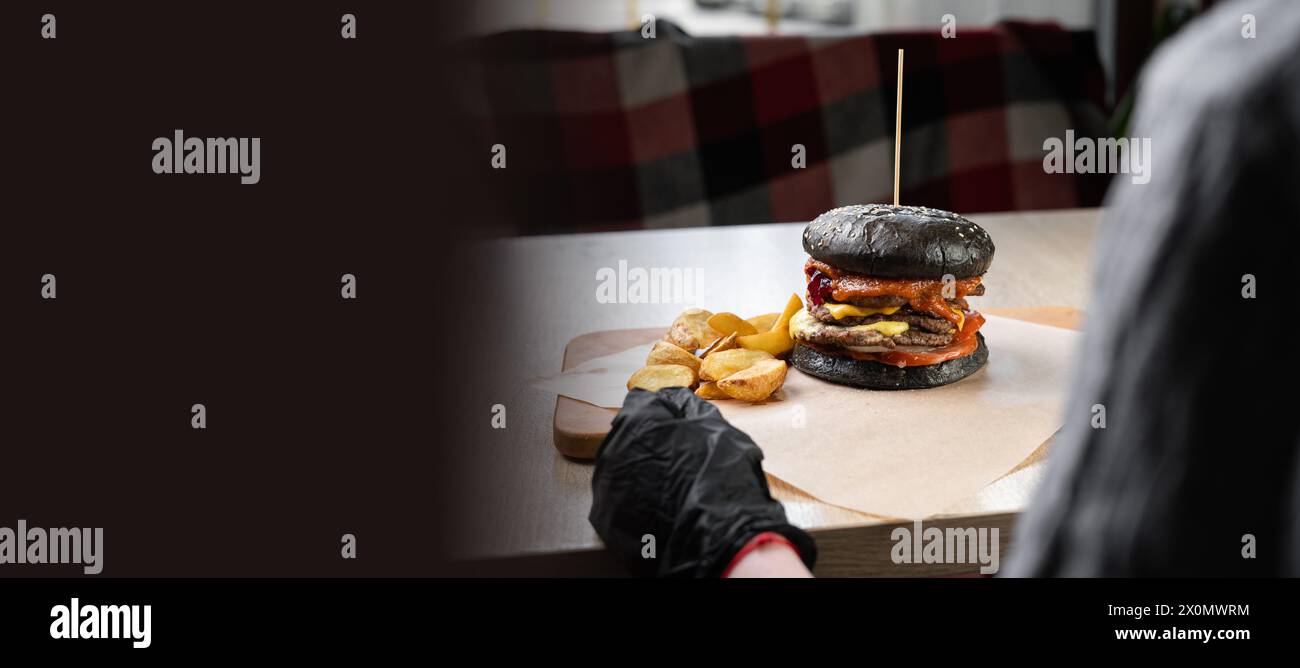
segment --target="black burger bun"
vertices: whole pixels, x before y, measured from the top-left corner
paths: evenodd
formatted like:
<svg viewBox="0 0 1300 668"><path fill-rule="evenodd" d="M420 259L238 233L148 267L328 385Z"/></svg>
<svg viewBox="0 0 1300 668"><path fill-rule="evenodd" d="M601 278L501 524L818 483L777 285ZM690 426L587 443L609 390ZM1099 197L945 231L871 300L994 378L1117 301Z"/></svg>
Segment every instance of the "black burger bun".
<svg viewBox="0 0 1300 668"><path fill-rule="evenodd" d="M835 383L876 390L911 389L925 389L953 383L973 374L987 363L988 351L982 334L976 333L978 344L975 351L966 356L932 365L899 368L893 365L826 354L797 342L790 356L791 364L805 373Z"/></svg>
<svg viewBox="0 0 1300 668"><path fill-rule="evenodd" d="M803 233L803 247L810 257L847 272L885 278L941 279L949 274L958 279L983 275L991 264L995 249L991 238L983 228L955 213L924 207L867 204L841 207L824 213L808 224Z"/></svg>

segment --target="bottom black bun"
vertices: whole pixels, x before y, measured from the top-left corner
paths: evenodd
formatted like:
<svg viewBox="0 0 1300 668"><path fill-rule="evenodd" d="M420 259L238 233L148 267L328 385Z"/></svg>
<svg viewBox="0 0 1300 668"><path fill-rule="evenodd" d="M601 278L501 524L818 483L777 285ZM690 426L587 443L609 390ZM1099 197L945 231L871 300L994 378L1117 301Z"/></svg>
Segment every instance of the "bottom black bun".
<svg viewBox="0 0 1300 668"><path fill-rule="evenodd" d="M796 344L790 358L793 366L812 376L836 383L871 389L921 389L935 387L955 382L972 374L987 363L988 351L982 334L976 332L978 344L975 351L969 355L937 364L902 368L881 363L825 354L803 345Z"/></svg>

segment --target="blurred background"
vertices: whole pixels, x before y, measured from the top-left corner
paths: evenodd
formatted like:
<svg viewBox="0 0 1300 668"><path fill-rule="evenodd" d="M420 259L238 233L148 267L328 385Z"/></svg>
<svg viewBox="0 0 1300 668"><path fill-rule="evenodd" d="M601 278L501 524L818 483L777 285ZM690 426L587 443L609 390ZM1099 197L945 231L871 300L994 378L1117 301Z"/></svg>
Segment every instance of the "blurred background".
<svg viewBox="0 0 1300 668"><path fill-rule="evenodd" d="M483 158L468 169L486 194L475 207L476 228L490 236L803 221L837 205L892 200L897 49L905 49L901 201L968 213L1100 206L1110 179L1106 174L1046 174L1041 166L1047 138L1126 136L1129 110L1140 91L1137 72L1160 43L1215 2L1209 0L490 0L469 3L453 44L456 78L452 104Z"/></svg>
<svg viewBox="0 0 1300 668"><path fill-rule="evenodd" d="M764 34L772 31L787 34L933 27L939 17L952 12L969 25L990 25L1009 18L1054 20L1070 28L1084 29L1094 27L1096 4L1090 0L834 0L614 0L516 0L506 3L478 3L466 27L477 33L541 27L564 30L607 31L626 29L632 16L639 25L641 14L649 13L672 21L694 35Z"/></svg>

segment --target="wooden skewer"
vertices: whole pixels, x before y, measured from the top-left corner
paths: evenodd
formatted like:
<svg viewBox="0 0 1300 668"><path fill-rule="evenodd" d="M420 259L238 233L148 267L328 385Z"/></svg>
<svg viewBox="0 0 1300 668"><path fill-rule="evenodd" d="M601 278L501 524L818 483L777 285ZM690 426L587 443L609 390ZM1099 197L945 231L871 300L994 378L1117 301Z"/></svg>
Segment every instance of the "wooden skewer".
<svg viewBox="0 0 1300 668"><path fill-rule="evenodd" d="M903 73L904 51L900 48L898 52L898 68L896 102L896 121L894 175L894 182L893 203L896 207L899 204L900 162L902 94L903 84Z"/></svg>

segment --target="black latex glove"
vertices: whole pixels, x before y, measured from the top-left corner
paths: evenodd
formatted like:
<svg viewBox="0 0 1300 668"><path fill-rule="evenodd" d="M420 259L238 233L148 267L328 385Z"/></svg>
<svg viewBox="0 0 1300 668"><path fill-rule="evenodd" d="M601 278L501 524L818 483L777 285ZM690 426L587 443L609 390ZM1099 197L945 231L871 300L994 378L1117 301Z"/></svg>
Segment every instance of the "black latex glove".
<svg viewBox="0 0 1300 668"><path fill-rule="evenodd" d="M748 436L725 421L716 407L684 388L667 388L656 393L632 389L597 454L593 479L593 507L588 518L608 548L640 576L719 577L735 555L752 537L769 530L781 534L793 544L810 571L817 555L812 537L788 522L782 506L771 497L761 466L762 452ZM643 535L655 537L656 559L642 558Z"/></svg>

